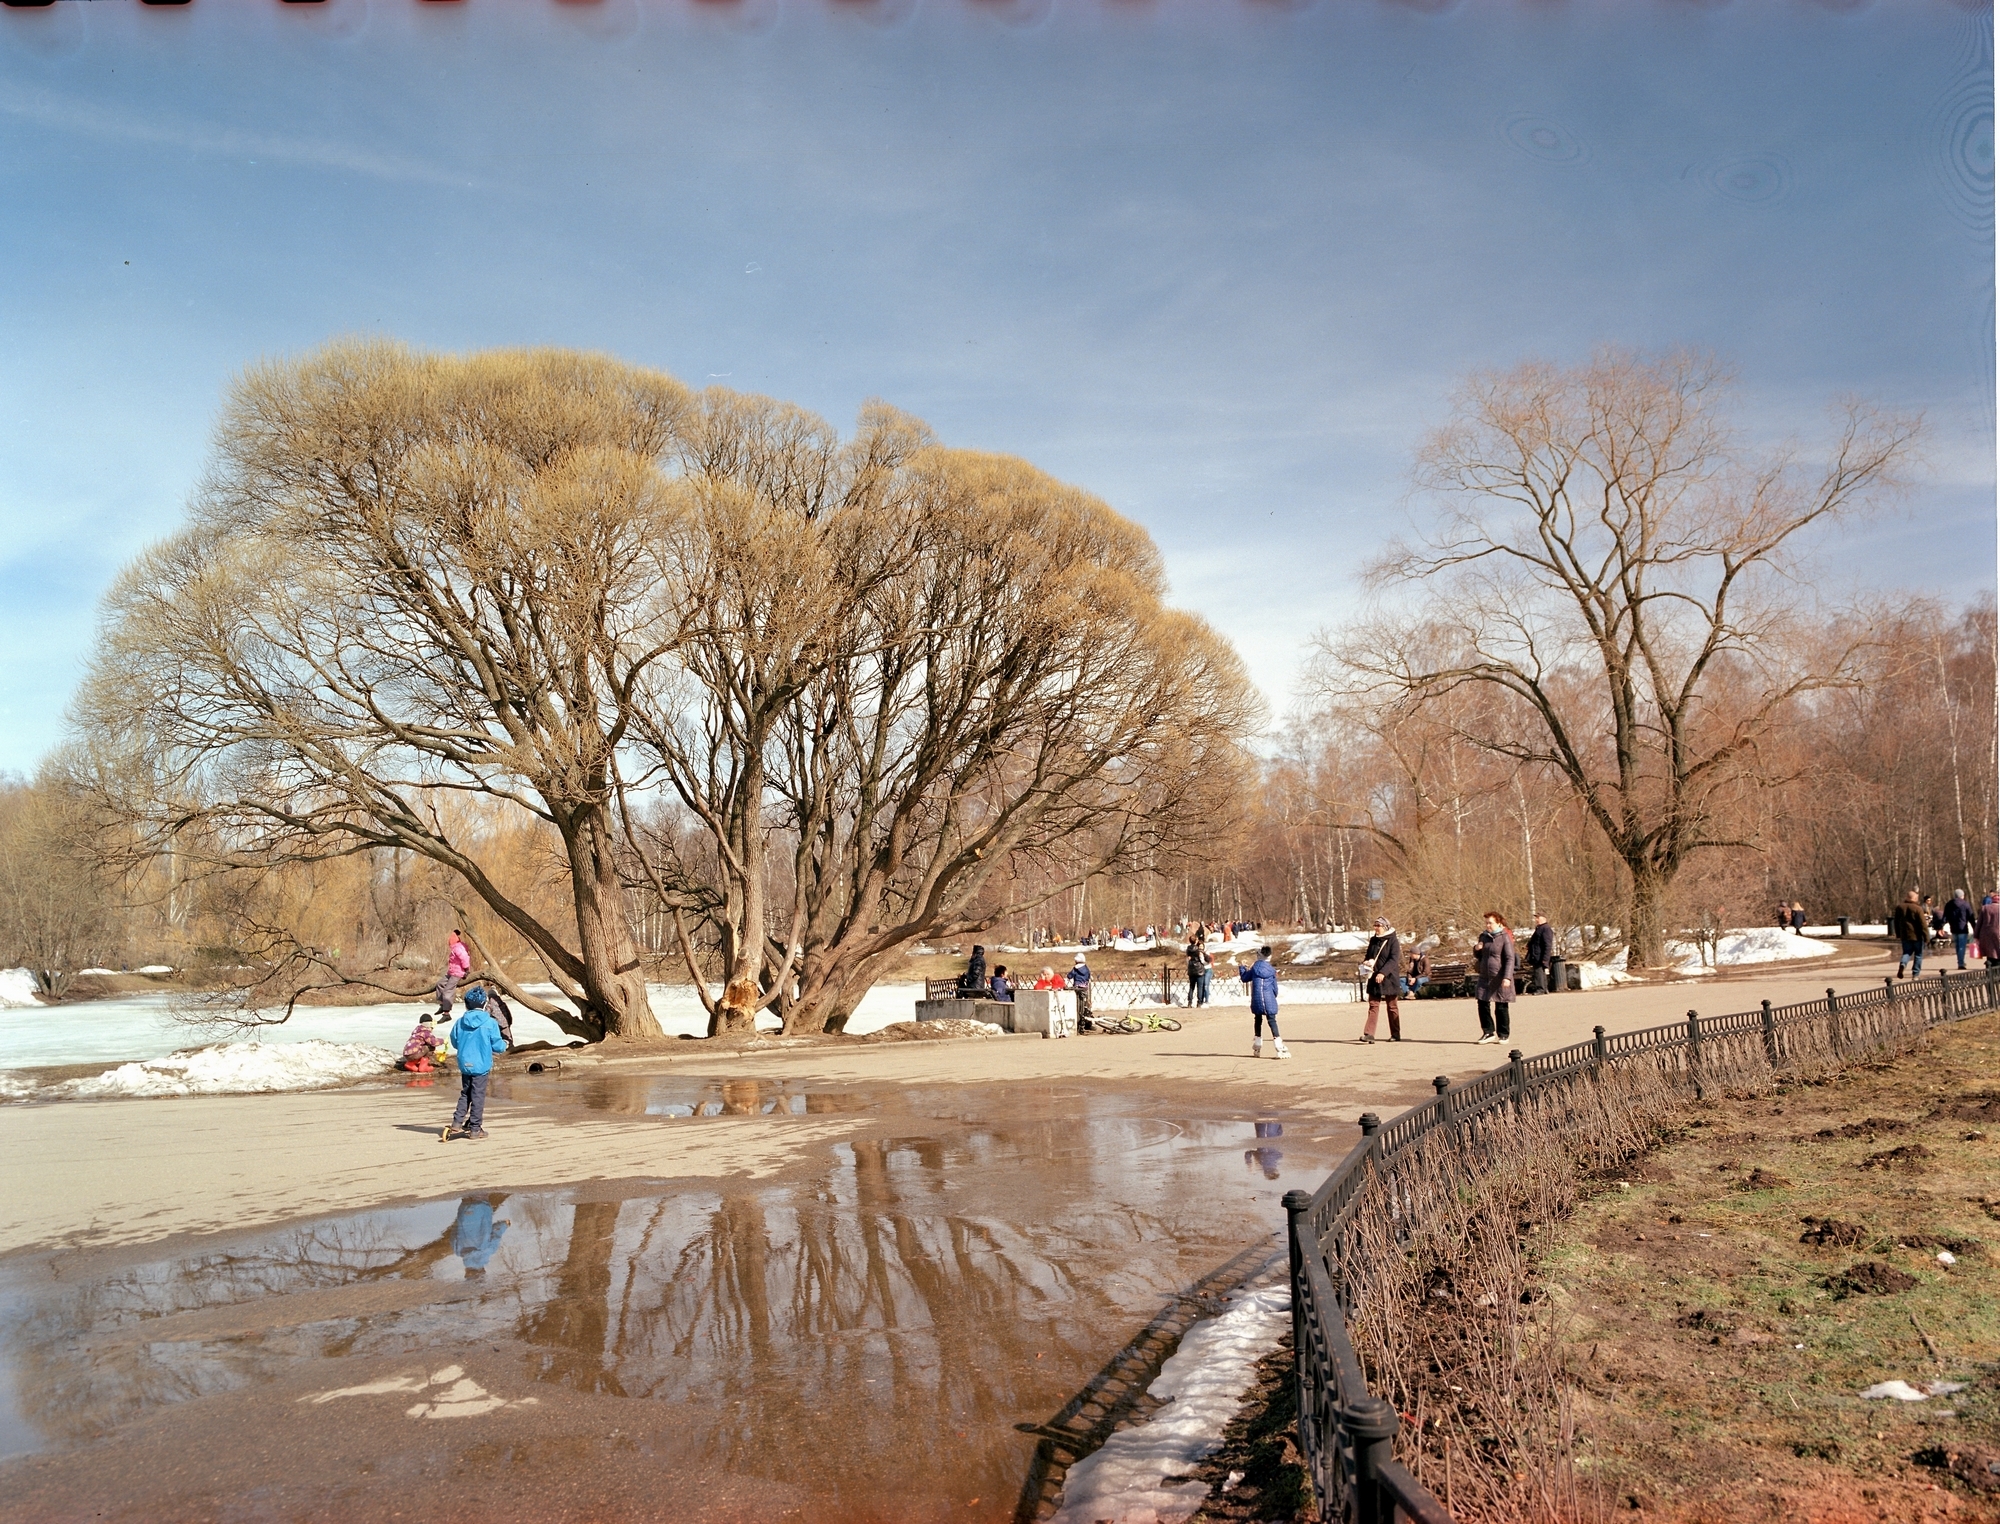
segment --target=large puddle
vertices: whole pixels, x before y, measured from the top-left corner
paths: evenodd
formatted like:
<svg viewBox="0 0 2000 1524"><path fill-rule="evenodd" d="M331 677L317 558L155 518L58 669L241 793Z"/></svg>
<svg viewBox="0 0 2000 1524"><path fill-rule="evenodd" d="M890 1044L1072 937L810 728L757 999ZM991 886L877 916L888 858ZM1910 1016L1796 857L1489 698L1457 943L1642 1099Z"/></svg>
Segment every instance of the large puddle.
<svg viewBox="0 0 2000 1524"><path fill-rule="evenodd" d="M1277 1250L1283 1190L1317 1182L1353 1139L1352 1127L1299 1113L1167 1110L1143 1094L1026 1086L842 1090L753 1081L555 1075L503 1082L513 1092L588 1110L665 1116L857 1114L857 1134L802 1179L730 1189L623 1186L477 1195L339 1217L149 1259L61 1255L11 1264L0 1278L5 1399L0 1405L0 1492L7 1517L215 1517L1007 1519L1016 1514L1043 1425L1133 1337L1215 1266L1262 1242Z"/></svg>

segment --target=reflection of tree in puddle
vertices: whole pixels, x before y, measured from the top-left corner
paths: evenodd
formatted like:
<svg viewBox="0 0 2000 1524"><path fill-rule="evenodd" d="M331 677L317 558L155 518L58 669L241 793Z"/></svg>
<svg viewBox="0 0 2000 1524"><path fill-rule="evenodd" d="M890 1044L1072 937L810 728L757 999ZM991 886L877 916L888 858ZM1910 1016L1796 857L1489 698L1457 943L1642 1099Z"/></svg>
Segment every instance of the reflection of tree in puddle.
<svg viewBox="0 0 2000 1524"><path fill-rule="evenodd" d="M186 1256L43 1294L9 1339L26 1411L44 1428L81 1439L151 1407L295 1373L299 1363L345 1355L387 1357L481 1341L527 1349L527 1375L596 1396L660 1400L649 1423L725 1468L795 1482L826 1498L870 1496L886 1472L1003 1491L1017 1486L1026 1449L1011 1425L1049 1410L1052 1372L1090 1370L1189 1279L1182 1248L1206 1268L1212 1246L1237 1247L1256 1211L1240 1193L1239 1141L1183 1139L1180 1129L1147 1118L1104 1115L1033 1121L946 1138L858 1139L837 1146L833 1167L817 1181L726 1193L685 1189L658 1196L572 1203L559 1193L475 1197L275 1233L239 1251ZM437 1276L462 1298L443 1306L328 1296L295 1328L254 1308L231 1336L148 1337L144 1320L272 1297ZM797 1094L767 1083L730 1081L708 1091L738 1115ZM838 1441L773 1445L771 1435L823 1434L838 1413ZM485 1280L460 1277L482 1256L492 1260Z"/></svg>

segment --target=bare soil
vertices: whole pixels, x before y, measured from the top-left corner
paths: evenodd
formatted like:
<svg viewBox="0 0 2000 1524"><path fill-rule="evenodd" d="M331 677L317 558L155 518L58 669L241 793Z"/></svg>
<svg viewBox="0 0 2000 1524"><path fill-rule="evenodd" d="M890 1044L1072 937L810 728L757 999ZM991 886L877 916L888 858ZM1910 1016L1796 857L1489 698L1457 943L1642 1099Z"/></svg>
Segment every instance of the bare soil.
<svg viewBox="0 0 2000 1524"><path fill-rule="evenodd" d="M1922 1050L1771 1097L1721 1100L1698 1108L1680 1139L1649 1156L1650 1168L1588 1200L1556 1233L1537 1266L1553 1304L1573 1389L1579 1465L1594 1471L1605 1512L1681 1522L1770 1516L1832 1524L1875 1519L2000 1519L2000 1401L2000 1298L1994 1285L1990 1196L2000 1169L1994 1143L1968 1133L1959 1116L1985 1099L2000 1051L2000 1019L1986 1017L1935 1033ZM1888 1380L1964 1382L1965 1390L1919 1402L1860 1398L1860 1390ZM1890 1150L1869 1147L1885 1133L1910 1139Z"/></svg>

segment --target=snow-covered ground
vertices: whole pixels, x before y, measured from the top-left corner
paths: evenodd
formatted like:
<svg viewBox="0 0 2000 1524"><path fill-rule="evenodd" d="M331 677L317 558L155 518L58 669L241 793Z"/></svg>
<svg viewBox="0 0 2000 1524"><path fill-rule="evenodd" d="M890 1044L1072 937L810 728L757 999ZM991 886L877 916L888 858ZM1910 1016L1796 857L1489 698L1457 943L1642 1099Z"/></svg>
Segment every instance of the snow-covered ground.
<svg viewBox="0 0 2000 1524"><path fill-rule="evenodd" d="M1296 965L1313 965L1335 954L1359 954L1365 951L1370 938L1367 933L1356 931L1339 931L1330 933L1293 934L1287 937L1292 963Z"/></svg>
<svg viewBox="0 0 2000 1524"><path fill-rule="evenodd" d="M124 1064L98 1077L73 1080L52 1087L52 1096L63 1098L150 1097L305 1090L339 1084L388 1072L396 1055L388 1049L366 1044L331 1043L314 1039L281 1044L236 1042L214 1045L153 1060Z"/></svg>
<svg viewBox="0 0 2000 1524"><path fill-rule="evenodd" d="M39 1004L34 997L35 982L32 974L25 968L0 970L0 1009L36 1008Z"/></svg>
<svg viewBox="0 0 2000 1524"><path fill-rule="evenodd" d="M1720 934L1713 950L1714 964L1727 967L1815 958L1831 955L1837 950L1833 943L1771 927L1730 929ZM1692 942L1668 941L1667 952L1677 971L1683 974L1713 973L1716 967L1704 961L1703 950Z"/></svg>
<svg viewBox="0 0 2000 1524"><path fill-rule="evenodd" d="M0 1010L0 1100L22 1098L32 1087L19 1075L3 1071L58 1065L143 1063L182 1055L205 1044L263 1053L303 1044L364 1048L386 1064L397 1055L426 1005L408 1002L358 1007L300 1007L286 1024L261 1029L255 1043L237 1040L236 1033L187 1026L173 1018L177 996L149 994L52 1006L30 1005ZM916 984L877 985L862 1001L847 1029L863 1034L912 1017L923 987ZM649 986L653 1009L669 1035L704 1033L707 1019L695 992L686 986ZM515 1005L515 1030L518 1041L570 1041L555 1023ZM269 1057L236 1058L246 1090L303 1087L246 1082L268 1071ZM184 1090L114 1088L103 1090L64 1089L65 1095L194 1093ZM314 1085L335 1081L308 1077L309 1063L296 1072ZM759 1025L774 1030L778 1021L765 1014ZM536 993L553 996L553 989L537 988ZM120 1086L145 1082L121 1079Z"/></svg>
<svg viewBox="0 0 2000 1524"><path fill-rule="evenodd" d="M1192 1515L1206 1497L1207 1485L1199 1481L1168 1482L1165 1478L1182 1476L1215 1449L1252 1381L1256 1362L1275 1347L1290 1322L1290 1293L1287 1285L1238 1292L1226 1312L1193 1324L1148 1390L1151 1396L1170 1402L1144 1423L1117 1431L1096 1451L1068 1469L1055 1524L1090 1524L1103 1519L1123 1524L1176 1524Z"/></svg>

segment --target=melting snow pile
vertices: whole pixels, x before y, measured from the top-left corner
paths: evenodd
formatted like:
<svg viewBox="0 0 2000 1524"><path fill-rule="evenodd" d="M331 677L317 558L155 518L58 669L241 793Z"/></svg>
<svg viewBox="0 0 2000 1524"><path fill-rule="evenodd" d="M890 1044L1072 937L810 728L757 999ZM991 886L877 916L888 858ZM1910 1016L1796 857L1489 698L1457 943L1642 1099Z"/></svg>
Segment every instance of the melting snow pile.
<svg viewBox="0 0 2000 1524"><path fill-rule="evenodd" d="M1370 939L1367 933L1355 931L1295 935L1289 939L1291 962L1295 965L1314 965L1332 954L1364 952Z"/></svg>
<svg viewBox="0 0 2000 1524"><path fill-rule="evenodd" d="M1088 1524L1108 1519L1124 1524L1176 1524L1192 1515L1206 1498L1207 1484L1196 1481L1169 1483L1164 1478L1182 1476L1215 1449L1253 1379L1255 1363L1277 1345L1291 1318L1288 1285L1240 1293L1226 1313L1194 1324L1148 1390L1156 1398L1174 1400L1144 1424L1116 1432L1100 1449L1068 1469L1056 1524Z"/></svg>
<svg viewBox="0 0 2000 1524"><path fill-rule="evenodd" d="M1785 961L1829 956L1837 950L1834 944L1771 927L1729 930L1720 933L1713 951L1714 965L1728 966ZM1713 966L1704 962L1702 949L1691 943L1670 940L1667 950L1679 973L1694 974L1710 971Z"/></svg>
<svg viewBox="0 0 2000 1524"><path fill-rule="evenodd" d="M974 1019L943 1019L927 1021L908 1021L888 1024L867 1035L875 1040L890 1042L939 1038L982 1037L1006 1035L1006 1029L999 1025Z"/></svg>
<svg viewBox="0 0 2000 1524"><path fill-rule="evenodd" d="M0 970L0 1008L26 1008L38 1006L39 1002L34 998L36 986L33 975L25 968Z"/></svg>
<svg viewBox="0 0 2000 1524"><path fill-rule="evenodd" d="M225 1043L120 1066L96 1078L74 1080L52 1088L54 1094L70 1098L155 1097L304 1090L339 1084L388 1072L395 1054L379 1047L312 1040L289 1044Z"/></svg>
<svg viewBox="0 0 2000 1524"><path fill-rule="evenodd" d="M1632 982L1632 977L1622 969L1609 964L1587 961L1569 965L1579 970L1581 990L1587 991L1611 987L1621 983Z"/></svg>

